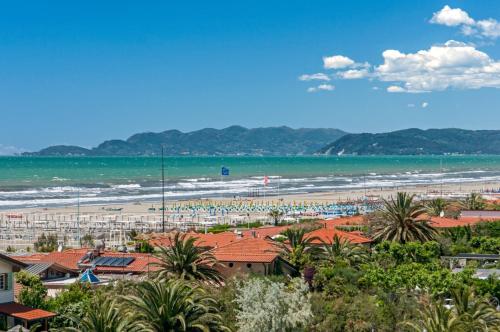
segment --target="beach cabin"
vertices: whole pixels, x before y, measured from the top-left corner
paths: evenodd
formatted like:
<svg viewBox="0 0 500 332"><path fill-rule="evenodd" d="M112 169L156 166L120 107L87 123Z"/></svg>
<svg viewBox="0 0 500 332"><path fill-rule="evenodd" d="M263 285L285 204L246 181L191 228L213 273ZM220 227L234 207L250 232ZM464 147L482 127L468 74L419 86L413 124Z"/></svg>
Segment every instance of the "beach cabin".
<svg viewBox="0 0 500 332"><path fill-rule="evenodd" d="M0 253L0 330L6 330L18 325L28 328L39 322L44 330L48 330L48 320L56 315L56 314L43 310L25 306L15 302L14 293L14 273L19 271L27 266L26 264Z"/></svg>

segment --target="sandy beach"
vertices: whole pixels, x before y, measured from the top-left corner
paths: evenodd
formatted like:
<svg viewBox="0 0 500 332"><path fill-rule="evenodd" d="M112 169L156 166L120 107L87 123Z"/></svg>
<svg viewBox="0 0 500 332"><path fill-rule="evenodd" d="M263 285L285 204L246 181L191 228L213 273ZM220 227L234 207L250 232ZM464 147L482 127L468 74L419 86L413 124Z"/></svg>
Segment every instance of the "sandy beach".
<svg viewBox="0 0 500 332"><path fill-rule="evenodd" d="M435 196L454 197L464 196L472 192L482 192L500 189L500 181L490 181L488 182L469 182L449 184L417 185L406 186L391 188L375 188L340 190L335 191L307 193L284 195L269 195L265 197L222 197L192 200L166 200L165 203L167 210L177 206L181 206L197 204L215 204L222 205L231 203L246 202L256 205L261 204L270 204L274 205L300 203L333 203L359 200L367 197L373 200L380 198L387 198L399 191L405 191L417 195ZM155 208L155 212L158 214L162 205L161 201L139 201L133 202L101 205L80 205L80 213L85 214L119 213L134 214L142 214L151 213L150 208ZM39 208L20 208L0 211L2 214L15 213L73 214L77 212L77 206L72 206Z"/></svg>

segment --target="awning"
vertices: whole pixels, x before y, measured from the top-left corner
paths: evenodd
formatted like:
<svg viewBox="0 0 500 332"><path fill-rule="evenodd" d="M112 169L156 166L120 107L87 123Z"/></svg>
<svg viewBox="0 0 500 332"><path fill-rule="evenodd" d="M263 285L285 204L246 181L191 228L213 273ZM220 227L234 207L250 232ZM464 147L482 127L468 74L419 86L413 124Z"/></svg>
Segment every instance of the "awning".
<svg viewBox="0 0 500 332"><path fill-rule="evenodd" d="M40 309L36 309L19 304L19 303L12 302L8 303L0 304L0 313L16 318L23 320L30 321L49 318L56 316L56 314L51 312Z"/></svg>

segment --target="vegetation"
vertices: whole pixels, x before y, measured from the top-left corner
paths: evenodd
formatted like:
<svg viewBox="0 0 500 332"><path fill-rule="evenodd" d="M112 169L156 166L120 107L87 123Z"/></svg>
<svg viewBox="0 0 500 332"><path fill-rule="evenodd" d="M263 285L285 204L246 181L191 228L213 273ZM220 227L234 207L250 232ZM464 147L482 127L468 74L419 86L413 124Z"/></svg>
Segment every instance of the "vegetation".
<svg viewBox="0 0 500 332"><path fill-rule="evenodd" d="M44 232L38 238L34 245L35 250L39 252L52 252L56 250L57 250L58 244L58 240L57 235L53 234L50 234L46 236Z"/></svg>
<svg viewBox="0 0 500 332"><path fill-rule="evenodd" d="M372 224L369 231L383 233L370 248L352 244L336 236L331 243L319 243L309 235L313 224L290 228L283 232L285 238L283 256L298 268L303 275L294 279L284 275L261 276L247 275L223 280L217 269L215 257L195 246L196 238L178 234L170 238L170 245L157 251L159 272L152 279L142 278L132 281L120 281L107 286L93 288L86 284L76 283L53 298L46 298L47 291L38 277L21 271L17 275L17 281L23 286L18 299L21 303L59 313L50 326L56 331L220 331L310 331L315 332L340 331L379 331L383 332L436 331L499 331L500 312L496 310L496 299L500 298L500 280L495 277L480 280L473 277L478 264L469 264L460 272L452 272L449 263L441 260L442 256L465 252L500 253L500 221L439 231L419 225L428 207L417 204L410 195L400 194L396 198L386 201L383 209L373 219L384 224L379 230ZM496 267L484 265L480 268Z"/></svg>
<svg viewBox="0 0 500 332"><path fill-rule="evenodd" d="M461 206L463 209L470 210L480 210L484 209L485 205L485 203L481 195L477 193L471 193L471 194L467 196L465 200L461 202Z"/></svg>
<svg viewBox="0 0 500 332"><path fill-rule="evenodd" d="M437 198L430 201L425 204L426 212L429 216L437 217L442 215L440 214L443 214L443 216L448 205L448 202L442 198Z"/></svg>
<svg viewBox="0 0 500 332"><path fill-rule="evenodd" d="M275 226L277 226L281 220L284 214L283 211L276 209L272 210L267 214L273 219L273 221Z"/></svg>
<svg viewBox="0 0 500 332"><path fill-rule="evenodd" d="M160 247L157 256L161 262L155 264L159 269L159 278L166 279L173 276L181 279L190 280L200 280L218 283L222 282L223 278L219 271L216 268L218 264L214 256L209 252L203 250L195 245L196 237L187 237L186 234L177 233L170 237L171 246L165 247Z"/></svg>
<svg viewBox="0 0 500 332"><path fill-rule="evenodd" d="M412 241L428 241L434 239L436 232L434 228L427 223L429 222L419 219L424 215L425 211L423 206L414 202L414 196L399 192L396 197L389 200L384 200L384 207L380 212L380 218L373 224L373 239L377 241L382 241L386 240L404 243Z"/></svg>

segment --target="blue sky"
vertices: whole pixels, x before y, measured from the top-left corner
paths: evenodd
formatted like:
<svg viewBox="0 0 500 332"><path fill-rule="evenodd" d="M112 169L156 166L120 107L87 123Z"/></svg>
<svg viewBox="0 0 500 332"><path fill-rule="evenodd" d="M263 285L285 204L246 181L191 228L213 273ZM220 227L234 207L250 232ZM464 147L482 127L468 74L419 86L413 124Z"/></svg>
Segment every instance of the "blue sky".
<svg viewBox="0 0 500 332"><path fill-rule="evenodd" d="M125 138L136 132L176 129L186 131L209 127L220 128L234 124L250 127L287 125L293 127L331 127L353 132L379 132L411 127L430 128L457 127L473 129L500 129L500 62L500 38L496 34L500 17L500 4L495 1L287 1L157 1L32 1L2 2L0 14L0 150L10 146L32 150L55 144L93 146L106 139ZM301 75L323 74L323 80L300 80ZM344 79L348 70L358 79ZM440 12L448 4L449 11ZM415 66L426 68L416 72Z"/></svg>

